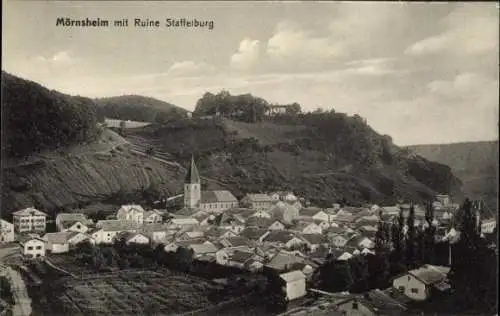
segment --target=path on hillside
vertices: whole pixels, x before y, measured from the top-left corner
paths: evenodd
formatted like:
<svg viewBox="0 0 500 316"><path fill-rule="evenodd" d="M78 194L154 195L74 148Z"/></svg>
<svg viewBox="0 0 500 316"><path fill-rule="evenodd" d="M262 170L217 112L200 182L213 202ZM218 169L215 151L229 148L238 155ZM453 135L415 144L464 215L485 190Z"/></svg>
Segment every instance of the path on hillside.
<svg viewBox="0 0 500 316"><path fill-rule="evenodd" d="M176 162L168 161L164 159L156 157L154 155L149 155L144 152L139 151L134 149L128 149L132 152L140 155L145 156L157 161L168 165L171 166L179 168L182 172L187 172L186 168L185 168L178 163ZM215 179L200 175L200 178L206 181L210 181L218 184L224 187L228 187L228 184Z"/></svg>
<svg viewBox="0 0 500 316"><path fill-rule="evenodd" d="M28 316L32 313L31 300L27 292L25 284L19 272L15 270L10 267L6 267L7 278L11 281L11 288L13 295L15 304L13 307L13 316Z"/></svg>

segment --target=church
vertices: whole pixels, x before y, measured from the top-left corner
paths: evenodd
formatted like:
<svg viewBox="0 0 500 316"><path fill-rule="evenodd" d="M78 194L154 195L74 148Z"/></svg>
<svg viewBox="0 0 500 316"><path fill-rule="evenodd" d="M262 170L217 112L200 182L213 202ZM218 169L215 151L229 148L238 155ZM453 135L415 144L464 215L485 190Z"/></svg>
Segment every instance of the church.
<svg viewBox="0 0 500 316"><path fill-rule="evenodd" d="M191 162L188 168L184 186L184 207L190 209L196 208L209 211L221 211L232 208L238 207L239 203L235 196L230 192L226 190L202 191L201 188L201 180L193 156Z"/></svg>

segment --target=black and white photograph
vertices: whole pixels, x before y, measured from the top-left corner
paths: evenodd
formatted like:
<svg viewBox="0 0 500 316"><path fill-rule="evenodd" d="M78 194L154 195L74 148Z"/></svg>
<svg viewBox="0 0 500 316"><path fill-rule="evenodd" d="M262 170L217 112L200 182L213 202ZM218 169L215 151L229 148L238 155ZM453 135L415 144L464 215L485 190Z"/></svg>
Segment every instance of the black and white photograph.
<svg viewBox="0 0 500 316"><path fill-rule="evenodd" d="M413 316L498 316L498 254L499 2L265 1L96 1L6 0L2 2L0 237L0 316Z"/></svg>

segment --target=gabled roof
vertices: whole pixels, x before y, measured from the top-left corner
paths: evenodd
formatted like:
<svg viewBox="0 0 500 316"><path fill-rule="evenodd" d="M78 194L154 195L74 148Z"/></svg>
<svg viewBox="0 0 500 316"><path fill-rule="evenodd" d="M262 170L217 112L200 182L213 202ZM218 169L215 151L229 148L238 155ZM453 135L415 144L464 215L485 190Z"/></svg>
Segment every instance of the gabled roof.
<svg viewBox="0 0 500 316"><path fill-rule="evenodd" d="M144 218L146 218L153 215L162 216L162 213L156 210L149 210L151 211L146 211L144 214Z"/></svg>
<svg viewBox="0 0 500 316"><path fill-rule="evenodd" d="M295 255L283 252L278 252L270 261L266 266L268 266L268 267L279 271L289 267L293 264L295 263L299 263L304 262L304 259Z"/></svg>
<svg viewBox="0 0 500 316"><path fill-rule="evenodd" d="M440 267L428 265L424 265L416 269L407 272L412 275L416 278L423 282L424 284L429 285L435 284L445 280L450 269L451 268L445 267Z"/></svg>
<svg viewBox="0 0 500 316"><path fill-rule="evenodd" d="M69 222L74 223L78 221L82 223L83 224L87 224L88 220L89 221L85 214L81 213L58 213L56 217L56 222Z"/></svg>
<svg viewBox="0 0 500 316"><path fill-rule="evenodd" d="M77 221L62 221L61 224L62 228L66 229L71 227L72 226L77 223L81 223L83 225L87 226L88 224L87 222Z"/></svg>
<svg viewBox="0 0 500 316"><path fill-rule="evenodd" d="M252 246L252 241L245 237L241 236L231 236L233 237L229 237L225 238L225 241L227 241L229 247Z"/></svg>
<svg viewBox="0 0 500 316"><path fill-rule="evenodd" d="M238 202L238 201L234 195L230 192L226 190L216 190L214 191L202 191L201 194L201 203L209 203L228 202Z"/></svg>
<svg viewBox="0 0 500 316"><path fill-rule="evenodd" d="M128 205L122 205L118 211L123 210L127 213L128 213L134 210L143 213L146 211L141 207L143 206L135 204L130 204Z"/></svg>
<svg viewBox="0 0 500 316"><path fill-rule="evenodd" d="M306 277L302 271L298 270L297 271L293 271L286 273L280 274L280 278L282 278L286 283L293 282L299 280L305 280Z"/></svg>
<svg viewBox="0 0 500 316"><path fill-rule="evenodd" d="M356 248L360 246L358 245L365 239L369 239L368 237L362 236L353 236L352 238L347 241L346 246L348 247L352 247Z"/></svg>
<svg viewBox="0 0 500 316"><path fill-rule="evenodd" d="M196 219L191 217L186 217L188 218L172 218L170 221L170 223L177 225L195 225L199 224L197 220Z"/></svg>
<svg viewBox="0 0 500 316"><path fill-rule="evenodd" d="M273 219L258 217L249 217L246 221L246 223L245 223L247 227L252 227L267 228L276 221L271 220Z"/></svg>
<svg viewBox="0 0 500 316"><path fill-rule="evenodd" d="M229 232L229 233L234 234L229 229L225 229L217 227L210 227L209 229L204 232L205 236L214 238L218 238L225 234Z"/></svg>
<svg viewBox="0 0 500 316"><path fill-rule="evenodd" d="M125 239L123 240L128 241L130 240L138 235L141 235L149 239L149 237L143 234L139 233L129 232L126 231L119 233L117 236L118 239Z"/></svg>
<svg viewBox="0 0 500 316"><path fill-rule="evenodd" d="M342 227L339 227L331 226L323 232L327 234L342 234L346 233L346 229Z"/></svg>
<svg viewBox="0 0 500 316"><path fill-rule="evenodd" d="M323 244L321 243L326 243L326 239L325 239L324 235L318 234L302 234L301 237L311 244L314 245Z"/></svg>
<svg viewBox="0 0 500 316"><path fill-rule="evenodd" d="M187 170L187 173L185 179L185 183L194 184L198 184L201 182L200 179L199 173L194 160L194 156L193 158L192 156L190 164Z"/></svg>
<svg viewBox="0 0 500 316"><path fill-rule="evenodd" d="M247 194L244 198L244 199L248 199L251 202L273 202L274 200L267 194L255 193L257 194Z"/></svg>
<svg viewBox="0 0 500 316"><path fill-rule="evenodd" d="M304 216L311 217L317 214L322 211L324 211L320 208L316 207L306 207L308 208L304 208L300 209L299 214L300 216Z"/></svg>
<svg viewBox="0 0 500 316"><path fill-rule="evenodd" d="M235 262L244 263L253 257L254 255L253 253L240 251L236 250L231 257L230 260Z"/></svg>
<svg viewBox="0 0 500 316"><path fill-rule="evenodd" d="M59 232L55 233L47 233L41 238L51 243L59 244L63 244L68 243L68 241L71 235L71 232Z"/></svg>
<svg viewBox="0 0 500 316"><path fill-rule="evenodd" d="M200 244L192 244L188 247L193 250L195 254L199 255L200 254L214 253L218 251L218 250L213 244L209 243L204 243Z"/></svg>
<svg viewBox="0 0 500 316"><path fill-rule="evenodd" d="M33 207L29 207L12 213L13 216L47 216L47 214L38 210Z"/></svg>
<svg viewBox="0 0 500 316"><path fill-rule="evenodd" d="M287 231L278 231L274 230L276 231L270 231L268 235L264 238L263 242L277 242L286 243L292 239L296 237L294 233Z"/></svg>
<svg viewBox="0 0 500 316"><path fill-rule="evenodd" d="M258 240L268 232L267 229L263 229L251 227L246 227L242 232L241 231L239 235L247 238L251 240Z"/></svg>

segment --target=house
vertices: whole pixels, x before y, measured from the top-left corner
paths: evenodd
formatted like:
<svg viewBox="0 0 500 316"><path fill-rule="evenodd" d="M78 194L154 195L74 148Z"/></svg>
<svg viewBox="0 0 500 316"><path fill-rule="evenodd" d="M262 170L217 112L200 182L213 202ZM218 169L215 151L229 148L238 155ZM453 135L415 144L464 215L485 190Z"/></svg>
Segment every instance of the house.
<svg viewBox="0 0 500 316"><path fill-rule="evenodd" d="M187 229L190 227L195 227L199 225L198 221L194 218L190 217L180 218L181 217L177 218L173 218L171 219L167 222L167 226L169 230L174 230Z"/></svg>
<svg viewBox="0 0 500 316"><path fill-rule="evenodd" d="M143 218L143 223L148 224L156 223L160 223L163 221L163 217L161 212L157 210L151 210L145 212Z"/></svg>
<svg viewBox="0 0 500 316"><path fill-rule="evenodd" d="M183 232L180 234L174 234L175 239L178 240L190 240L198 238L203 238L204 236L204 232L202 231L185 231L187 232Z"/></svg>
<svg viewBox="0 0 500 316"><path fill-rule="evenodd" d="M223 238L219 242L226 248L239 247L252 247L254 243L254 242L249 239L242 236L235 236L231 237Z"/></svg>
<svg viewBox="0 0 500 316"><path fill-rule="evenodd" d="M268 226L268 229L271 230L285 230L285 225L281 222L279 220L275 220L272 224Z"/></svg>
<svg viewBox="0 0 500 316"><path fill-rule="evenodd" d="M198 221L198 222L200 226L208 226L213 224L214 220L216 217L216 215L208 213L202 212L192 216Z"/></svg>
<svg viewBox="0 0 500 316"><path fill-rule="evenodd" d="M270 214L271 214L273 219L279 220L288 225L292 224L293 221L299 217L299 209L287 203L281 202L282 201L278 202L277 202L275 206L269 210Z"/></svg>
<svg viewBox="0 0 500 316"><path fill-rule="evenodd" d="M338 210L336 214L334 215L339 216L350 216L354 215L345 208L341 208L343 209Z"/></svg>
<svg viewBox="0 0 500 316"><path fill-rule="evenodd" d="M216 217L213 224L223 229L226 229L231 231L235 233L236 234L240 233L245 227L245 221L239 216L235 214L230 214L226 212L220 214Z"/></svg>
<svg viewBox="0 0 500 316"><path fill-rule="evenodd" d="M230 254L228 250L223 248L221 249L219 249L215 254L216 263L223 266L228 265Z"/></svg>
<svg viewBox="0 0 500 316"><path fill-rule="evenodd" d="M258 242L262 242L266 236L270 233L267 229L263 229L252 227L247 227L241 232L240 232L239 236L242 236L254 241Z"/></svg>
<svg viewBox="0 0 500 316"><path fill-rule="evenodd" d="M251 217L257 217L271 219L271 214L270 214L267 212L263 210L257 210L256 212L251 215Z"/></svg>
<svg viewBox="0 0 500 316"><path fill-rule="evenodd" d="M253 209L267 209L271 207L276 201L271 197L267 194L262 194L258 193L260 194L246 194L244 198L241 200L240 204L243 206L247 206Z"/></svg>
<svg viewBox="0 0 500 316"><path fill-rule="evenodd" d="M346 261L352 258L353 256L354 255L348 252L342 252L342 254L340 254L340 255L336 257L336 260L342 261Z"/></svg>
<svg viewBox="0 0 500 316"><path fill-rule="evenodd" d="M323 246L327 247L328 243L324 235L320 234L304 234L300 237L306 241L309 247L312 252L316 251L320 246Z"/></svg>
<svg viewBox="0 0 500 316"><path fill-rule="evenodd" d="M314 221L321 227L322 231L326 231L328 228L333 227L339 227L339 225L333 222L330 223L325 221Z"/></svg>
<svg viewBox="0 0 500 316"><path fill-rule="evenodd" d="M307 207L309 208L304 208L300 209L299 214L299 219L304 217L307 218L312 218L313 220L324 221L328 223L333 219L332 217L320 208L314 207Z"/></svg>
<svg viewBox="0 0 500 316"><path fill-rule="evenodd" d="M259 217L249 217L245 222L245 226L248 227L254 227L266 229L269 228L274 224L272 219L265 218Z"/></svg>
<svg viewBox="0 0 500 316"><path fill-rule="evenodd" d="M233 253L229 258L227 264L229 266L236 267L242 269L246 268L246 263L253 258L255 254L250 252L245 252L236 250Z"/></svg>
<svg viewBox="0 0 500 316"><path fill-rule="evenodd" d="M293 202L298 201L297 195L296 197L293 193L294 192L281 191L277 191L279 192L274 192L268 195L272 198L272 200L276 202L279 201Z"/></svg>
<svg viewBox="0 0 500 316"><path fill-rule="evenodd" d="M85 214L79 213L59 213L56 217L55 221L58 231L75 231L85 233L88 231L90 223L92 224L91 220L88 219Z"/></svg>
<svg viewBox="0 0 500 316"><path fill-rule="evenodd" d="M137 223L142 225L144 223L144 219L145 211L140 205L122 205L118 211L117 212L116 216L117 220L130 221L134 221Z"/></svg>
<svg viewBox="0 0 500 316"><path fill-rule="evenodd" d="M211 255L215 256L215 255L218 250L212 243L208 242L205 242L201 244L192 244L188 246L188 250L189 249L193 250L194 257L196 258L205 255Z"/></svg>
<svg viewBox="0 0 500 316"><path fill-rule="evenodd" d="M38 236L32 235L28 235L20 240L19 242L21 253L24 257L29 259L45 257L45 253L46 253L44 240Z"/></svg>
<svg viewBox="0 0 500 316"><path fill-rule="evenodd" d="M135 244L141 244L145 245L150 243L150 241L149 237L144 234L136 232L130 232L127 231L117 234L115 238L118 240L120 240L124 241L126 245Z"/></svg>
<svg viewBox="0 0 500 316"><path fill-rule="evenodd" d="M208 242L203 239L199 238L198 239L179 241L172 242L165 245L164 250L166 252L176 252L179 247L188 248L192 245L195 244L202 244L206 242Z"/></svg>
<svg viewBox="0 0 500 316"><path fill-rule="evenodd" d="M491 233L495 230L496 226L496 220L492 218L490 219L486 219L481 221L481 233L485 233L486 234Z"/></svg>
<svg viewBox="0 0 500 316"><path fill-rule="evenodd" d="M305 259L296 255L292 254L288 252L280 251L273 256L265 266L266 267L272 270L280 272L283 271L287 270L291 268L293 264L302 263L306 260Z"/></svg>
<svg viewBox="0 0 500 316"><path fill-rule="evenodd" d="M306 295L306 277L302 271L292 271L286 273L280 274L280 278L285 282L285 286L286 298L289 301L302 297Z"/></svg>
<svg viewBox="0 0 500 316"><path fill-rule="evenodd" d="M209 227L209 229L204 231L204 236L205 236L210 239L214 239L225 238L229 237L236 236L236 234L230 230L217 227Z"/></svg>
<svg viewBox="0 0 500 316"><path fill-rule="evenodd" d="M345 246L348 240L349 239L341 234L328 234L327 237L328 238L330 242L334 247L341 248Z"/></svg>
<svg viewBox="0 0 500 316"><path fill-rule="evenodd" d="M45 234L42 238L45 242L45 247L46 251L53 253L65 253L69 251L70 245L68 240L71 233L73 232L59 232L55 233L49 233Z"/></svg>
<svg viewBox="0 0 500 316"><path fill-rule="evenodd" d="M29 207L13 213L13 223L15 231L19 233L28 232L45 232L46 228L46 220L47 214L44 213L38 210L33 207Z"/></svg>
<svg viewBox="0 0 500 316"><path fill-rule="evenodd" d="M11 223L2 219L0 219L0 243L4 243L13 242L15 239L14 229L14 225Z"/></svg>
<svg viewBox="0 0 500 316"><path fill-rule="evenodd" d="M295 111L292 106L293 105L270 105L266 110L265 114L266 116L270 116L281 115L289 113L295 113Z"/></svg>
<svg viewBox="0 0 500 316"><path fill-rule="evenodd" d="M407 301L401 301L398 296L394 295L390 292L383 291L375 289L360 295L352 295L342 300L336 301L337 309L344 315L366 315L366 316L370 315L377 316L381 315L388 316L395 316L404 315L407 308L404 302Z"/></svg>
<svg viewBox="0 0 500 316"><path fill-rule="evenodd" d="M263 240L264 243L268 243L276 245L278 247L284 247L288 249L299 247L307 243L305 241L297 237L294 233L287 231L270 231L269 233Z"/></svg>
<svg viewBox="0 0 500 316"><path fill-rule="evenodd" d="M292 230L297 231L306 234L322 234L322 227L317 224L313 222L307 222L301 221L303 222L298 222Z"/></svg>
<svg viewBox="0 0 500 316"><path fill-rule="evenodd" d="M166 224L156 223L154 224L145 224L141 227L140 232L145 235L149 238L151 242L158 243L162 243L167 241L168 237L172 237L173 236L172 232L168 231L168 227Z"/></svg>
<svg viewBox="0 0 500 316"><path fill-rule="evenodd" d="M358 248L373 248L374 246L374 242L369 238L365 236L354 236L350 238L346 244L347 247Z"/></svg>
<svg viewBox="0 0 500 316"><path fill-rule="evenodd" d="M112 243L116 235L122 232L135 232L139 230L141 226L135 221L113 220L102 220L97 222L95 229L89 231L88 234L94 239L97 244L104 243Z"/></svg>
<svg viewBox="0 0 500 316"><path fill-rule="evenodd" d="M74 248L77 245L83 242L87 241L91 244L95 244L95 241L90 235L83 233L72 231L68 231L67 241L68 241L70 249Z"/></svg>
<svg viewBox="0 0 500 316"><path fill-rule="evenodd" d="M427 300L431 295L433 288L442 291L447 289L450 287L447 283L447 275L450 269L449 267L444 267L428 265L423 265L417 269L411 270L393 279L393 288L397 289L408 297L414 300L419 301Z"/></svg>

